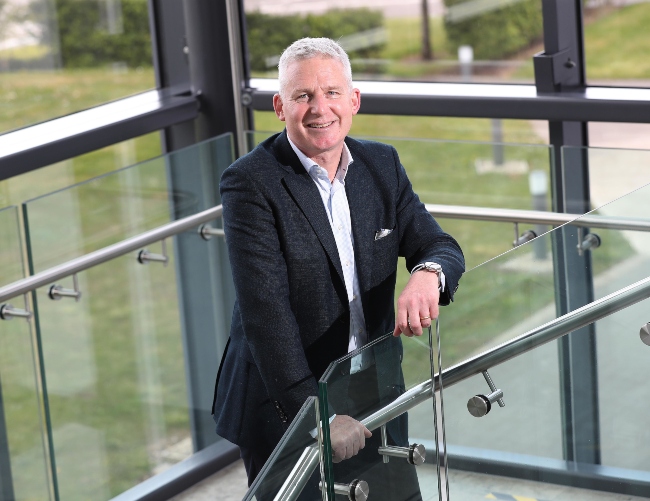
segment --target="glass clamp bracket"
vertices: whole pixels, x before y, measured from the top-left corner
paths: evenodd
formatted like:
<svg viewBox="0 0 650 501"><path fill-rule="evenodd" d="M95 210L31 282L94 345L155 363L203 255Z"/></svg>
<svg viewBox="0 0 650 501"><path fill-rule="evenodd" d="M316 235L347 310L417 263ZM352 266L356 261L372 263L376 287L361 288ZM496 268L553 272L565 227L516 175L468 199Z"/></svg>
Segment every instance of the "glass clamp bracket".
<svg viewBox="0 0 650 501"><path fill-rule="evenodd" d="M640 338L643 343L650 346L650 322L647 323L641 327L640 332Z"/></svg>
<svg viewBox="0 0 650 501"><path fill-rule="evenodd" d="M505 404L503 400L503 391L497 388L489 374L487 371L481 371L492 393L485 395L480 394L470 398L467 404L468 410L473 417L482 417L489 413L494 402L497 402L500 407L505 407Z"/></svg>
<svg viewBox="0 0 650 501"><path fill-rule="evenodd" d="M29 309L29 305L27 296L25 293L24 297L25 303L25 309L16 308L9 303L7 303L0 305L0 320L11 320L14 318L23 318L29 321L32 316L32 313Z"/></svg>
<svg viewBox="0 0 650 501"><path fill-rule="evenodd" d="M356 479L348 484L336 483L333 484L335 494L346 496L349 501L365 501L368 499L369 491L369 487L366 481L357 479ZM325 486L320 481L319 486L321 490L325 490Z"/></svg>
<svg viewBox="0 0 650 501"><path fill-rule="evenodd" d="M386 425L381 425L381 445L378 449L378 453L382 455L384 463L388 463L391 456L406 459L409 464L416 466L418 466L424 463L426 459L426 448L421 444L413 444L407 447L388 446L387 439Z"/></svg>
<svg viewBox="0 0 650 501"><path fill-rule="evenodd" d="M62 285L56 284L51 286L48 292L48 297L52 300L60 300L65 297L72 298L77 302L81 299L82 294L79 288L77 275L75 273L72 277L73 279L73 289L64 288Z"/></svg>
<svg viewBox="0 0 650 501"><path fill-rule="evenodd" d="M519 233L519 225L516 221L514 224L514 233L515 237L513 243L513 247L517 247L522 245L529 241L530 241L537 237L536 231L531 230L527 230L520 234Z"/></svg>
<svg viewBox="0 0 650 501"><path fill-rule="evenodd" d="M583 236L584 231L582 227L578 227L578 242L577 248L579 257L583 255L585 251L597 248L601 245L601 238L597 234L593 233L588 233Z"/></svg>
<svg viewBox="0 0 650 501"><path fill-rule="evenodd" d="M18 308L14 308L14 306L8 303L0 305L0 320L11 320L15 318L23 318L28 321L32 317L32 313L29 309L29 303L27 298L27 294L22 295L25 299L25 309Z"/></svg>
<svg viewBox="0 0 650 501"><path fill-rule="evenodd" d="M213 227L208 224L204 224L199 227L198 230L199 235L205 240L210 240L214 236L218 236L222 237L226 235L223 229Z"/></svg>
<svg viewBox="0 0 650 501"><path fill-rule="evenodd" d="M162 250L162 254L153 253L145 249L139 251L137 257L137 261L142 264L147 264L150 262L159 262L163 263L163 266L167 266L169 259L167 253L166 238L161 241Z"/></svg>

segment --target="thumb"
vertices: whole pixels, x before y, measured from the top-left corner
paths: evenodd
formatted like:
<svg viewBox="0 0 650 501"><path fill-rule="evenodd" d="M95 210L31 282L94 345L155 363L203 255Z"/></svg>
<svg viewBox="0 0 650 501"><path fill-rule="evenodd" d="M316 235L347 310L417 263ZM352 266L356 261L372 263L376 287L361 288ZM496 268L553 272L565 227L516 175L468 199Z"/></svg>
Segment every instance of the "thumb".
<svg viewBox="0 0 650 501"><path fill-rule="evenodd" d="M370 438L372 436L372 432L369 431L364 425L364 434L366 438Z"/></svg>

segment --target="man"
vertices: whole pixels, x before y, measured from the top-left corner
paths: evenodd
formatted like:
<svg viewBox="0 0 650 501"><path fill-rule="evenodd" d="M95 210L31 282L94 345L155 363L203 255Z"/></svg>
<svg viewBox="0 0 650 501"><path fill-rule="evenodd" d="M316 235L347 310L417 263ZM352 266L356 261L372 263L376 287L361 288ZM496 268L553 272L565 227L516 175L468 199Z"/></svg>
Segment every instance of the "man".
<svg viewBox="0 0 650 501"><path fill-rule="evenodd" d="M317 381L331 362L390 331L408 336L420 335L438 315L438 304L450 303L465 265L457 242L442 231L415 194L392 146L347 138L353 118L360 108L360 92L352 86L350 63L343 49L331 39L300 39L285 50L279 62L280 91L273 98L275 113L287 126L224 171L220 186L224 210L223 218L237 298L234 310L230 339L219 370L213 410L218 434L240 446L250 485L308 395L317 395ZM357 455L372 433L349 415L337 414L330 423L335 463ZM394 293L398 254L404 256L412 274L397 303L397 316L394 311ZM354 370L364 372L366 362L359 360Z"/></svg>

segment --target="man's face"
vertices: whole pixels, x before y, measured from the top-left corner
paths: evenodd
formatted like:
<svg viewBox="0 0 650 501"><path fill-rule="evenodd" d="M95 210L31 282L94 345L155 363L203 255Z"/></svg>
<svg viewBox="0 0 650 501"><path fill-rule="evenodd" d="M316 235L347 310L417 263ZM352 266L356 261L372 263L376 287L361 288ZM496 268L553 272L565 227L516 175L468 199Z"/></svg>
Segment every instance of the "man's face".
<svg viewBox="0 0 650 501"><path fill-rule="evenodd" d="M353 115L358 112L360 105L360 93L358 89L351 89L344 74L343 65L335 59L318 57L293 62L288 66L286 74L286 85L283 96L276 94L274 98L274 107L276 114L281 121L285 121L288 134L296 146L311 159L329 152L340 155L344 139L350 130Z"/></svg>

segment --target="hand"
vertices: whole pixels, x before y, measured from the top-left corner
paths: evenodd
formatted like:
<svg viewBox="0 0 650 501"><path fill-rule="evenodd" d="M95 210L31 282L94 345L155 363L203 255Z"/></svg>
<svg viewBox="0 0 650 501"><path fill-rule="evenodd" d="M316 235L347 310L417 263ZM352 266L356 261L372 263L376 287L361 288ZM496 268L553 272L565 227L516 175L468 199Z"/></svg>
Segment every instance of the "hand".
<svg viewBox="0 0 650 501"><path fill-rule="evenodd" d="M347 415L337 415L330 424L330 438L333 454L333 462L337 463L350 458L356 454L365 447L365 439L369 438L373 435L363 424Z"/></svg>
<svg viewBox="0 0 650 501"><path fill-rule="evenodd" d="M439 279L437 274L424 270L413 273L399 298L397 304L396 326L393 335L398 336L402 333L409 337L422 335L424 329L429 327L434 319L438 317L439 311Z"/></svg>

